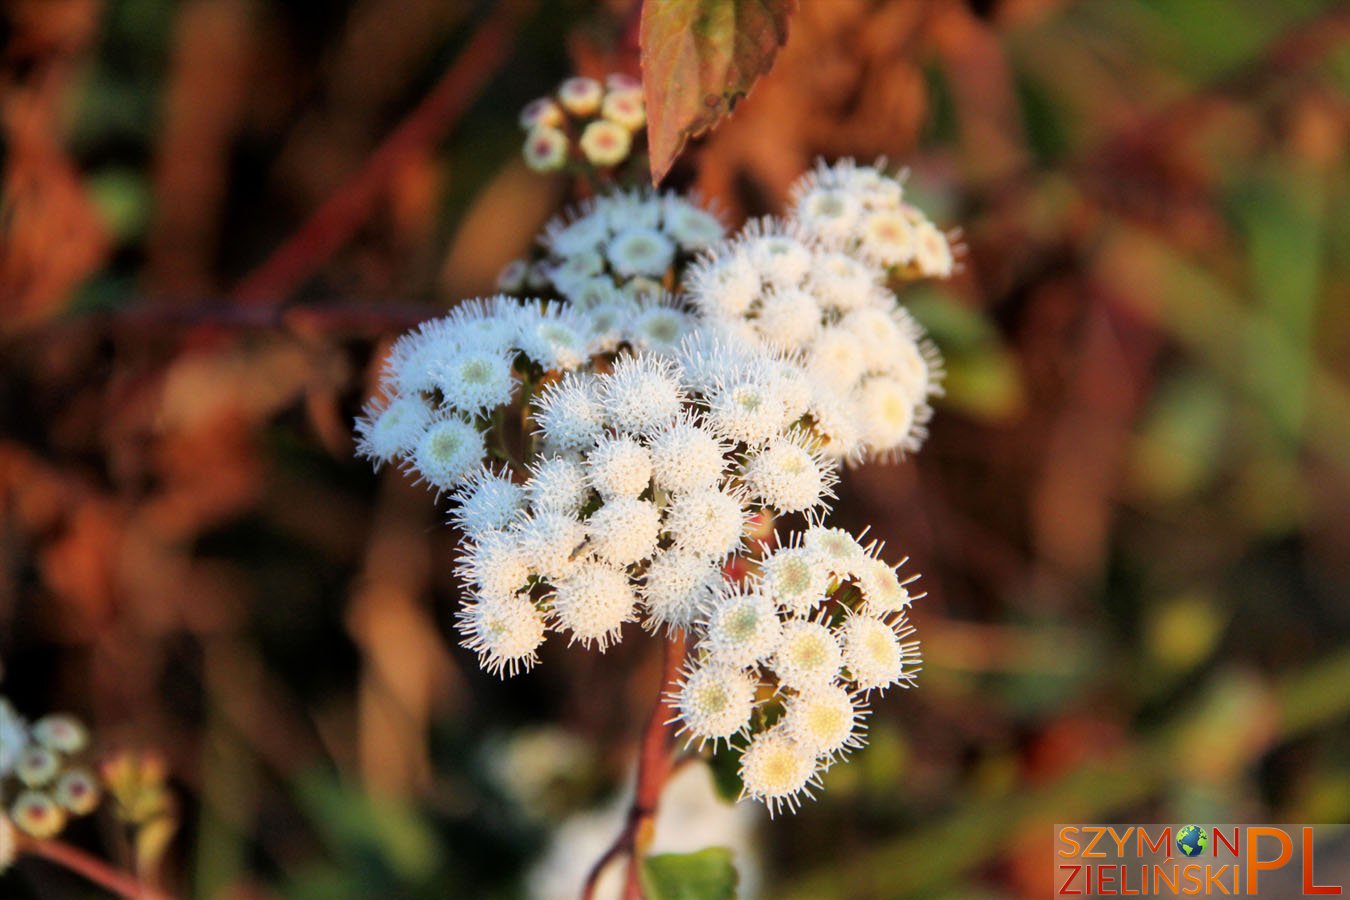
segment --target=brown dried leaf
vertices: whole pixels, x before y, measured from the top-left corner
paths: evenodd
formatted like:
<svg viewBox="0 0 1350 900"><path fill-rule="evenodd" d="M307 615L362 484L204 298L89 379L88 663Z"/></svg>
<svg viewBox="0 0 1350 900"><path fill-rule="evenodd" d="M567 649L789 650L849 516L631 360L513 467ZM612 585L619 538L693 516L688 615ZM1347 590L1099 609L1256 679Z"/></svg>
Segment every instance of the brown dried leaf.
<svg viewBox="0 0 1350 900"><path fill-rule="evenodd" d="M796 7L796 0L646 0L642 12L640 44L653 184L660 183L688 139L708 131L731 112L737 102L748 93L756 80L770 69L779 48L786 42L788 19Z"/></svg>

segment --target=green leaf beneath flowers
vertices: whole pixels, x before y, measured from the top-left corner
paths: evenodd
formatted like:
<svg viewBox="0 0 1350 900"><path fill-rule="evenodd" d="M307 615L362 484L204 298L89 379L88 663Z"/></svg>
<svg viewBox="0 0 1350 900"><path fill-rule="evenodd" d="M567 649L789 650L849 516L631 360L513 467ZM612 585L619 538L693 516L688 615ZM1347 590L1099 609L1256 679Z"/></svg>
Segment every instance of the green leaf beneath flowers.
<svg viewBox="0 0 1350 900"><path fill-rule="evenodd" d="M715 126L771 67L778 50L787 40L789 18L796 6L796 0L644 0L640 31L641 57L653 185L660 182L689 138L702 134Z"/></svg>
<svg viewBox="0 0 1350 900"><path fill-rule="evenodd" d="M714 753L708 761L709 768L715 790L719 798L729 803L736 803L739 799L744 786L739 773L742 751L738 748L723 748Z"/></svg>
<svg viewBox="0 0 1350 900"><path fill-rule="evenodd" d="M641 875L644 894L650 900L735 900L738 877L729 848L713 847L689 854L663 854L646 857L643 861Z"/></svg>

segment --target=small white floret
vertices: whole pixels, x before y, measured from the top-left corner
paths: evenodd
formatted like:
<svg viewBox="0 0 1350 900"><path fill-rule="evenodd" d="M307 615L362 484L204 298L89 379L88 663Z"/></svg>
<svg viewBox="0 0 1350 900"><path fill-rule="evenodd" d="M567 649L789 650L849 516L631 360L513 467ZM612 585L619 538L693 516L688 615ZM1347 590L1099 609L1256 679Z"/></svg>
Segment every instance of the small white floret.
<svg viewBox="0 0 1350 900"><path fill-rule="evenodd" d="M620 569L594 562L584 562L575 567L566 577L558 581L550 609L559 629L570 633L569 643L579 643L588 650L593 644L602 653L613 643L618 643L622 624L634 620L637 599L626 573Z"/></svg>

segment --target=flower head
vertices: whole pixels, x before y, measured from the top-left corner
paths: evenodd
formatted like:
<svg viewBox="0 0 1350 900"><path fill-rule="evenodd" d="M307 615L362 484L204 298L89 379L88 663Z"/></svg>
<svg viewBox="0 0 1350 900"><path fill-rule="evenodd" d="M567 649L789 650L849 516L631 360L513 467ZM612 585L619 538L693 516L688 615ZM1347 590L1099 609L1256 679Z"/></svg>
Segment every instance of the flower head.
<svg viewBox="0 0 1350 900"><path fill-rule="evenodd" d="M773 815L785 809L795 811L802 797L811 798L810 787L816 772L815 752L797 741L784 729L776 728L770 731L754 735L742 755L739 774L743 785L743 796L762 801Z"/></svg>
<svg viewBox="0 0 1350 900"><path fill-rule="evenodd" d="M457 615L457 625L465 647L478 655L480 666L491 674L509 677L530 669L538 662L537 649L544 641L546 626L542 615L527 598L518 595L492 598L478 598L466 604Z"/></svg>
<svg viewBox="0 0 1350 900"><path fill-rule="evenodd" d="M776 606L768 595L753 587L739 586L727 588L714 599L703 623L706 629L703 643L712 658L720 663L737 667L751 666L773 655L778 648L782 635L782 625L779 619Z"/></svg>
<svg viewBox="0 0 1350 900"><path fill-rule="evenodd" d="M569 643L579 643L588 648L593 644L603 653L611 643L617 643L622 624L635 620L636 595L625 572L621 569L594 562L583 562L558 582L551 606L551 613L560 630L570 633Z"/></svg>
<svg viewBox="0 0 1350 900"><path fill-rule="evenodd" d="M451 490L467 481L480 467L486 451L482 434L469 422L454 416L434 420L422 434L410 459L411 469L438 492Z"/></svg>
<svg viewBox="0 0 1350 900"><path fill-rule="evenodd" d="M661 526L660 510L651 502L630 497L620 496L608 500L594 512L588 522L591 549L600 558L616 565L625 566L647 558L655 550Z"/></svg>
<svg viewBox="0 0 1350 900"><path fill-rule="evenodd" d="M674 720L680 723L679 734L688 733L688 745L697 742L699 749L710 741L715 749L720 741L729 745L732 738L745 732L749 725L758 685L754 676L742 669L714 663L687 668L682 680L669 697L678 713Z"/></svg>

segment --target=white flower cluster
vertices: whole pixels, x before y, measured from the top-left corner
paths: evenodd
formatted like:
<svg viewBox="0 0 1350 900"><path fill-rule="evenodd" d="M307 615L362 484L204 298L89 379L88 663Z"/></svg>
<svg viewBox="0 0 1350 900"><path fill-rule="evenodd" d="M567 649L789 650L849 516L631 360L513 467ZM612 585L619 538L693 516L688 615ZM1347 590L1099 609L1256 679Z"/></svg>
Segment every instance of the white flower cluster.
<svg viewBox="0 0 1350 900"><path fill-rule="evenodd" d="M726 353L713 380L693 376L677 361L655 354L619 355L608 372L567 373L532 398L539 450L519 482L504 471L481 468L455 495L454 519L468 539L458 570L474 593L460 616L460 628L488 671L513 673L531 667L548 630L568 635L569 642L604 650L619 639L621 626L640 617L649 629L690 631L723 586L722 567L729 556L743 552L747 522L756 511L784 514L820 510L832 494L836 471L793 426L804 414L804 394L773 357ZM690 340L675 357L706 362Z"/></svg>
<svg viewBox="0 0 1350 900"><path fill-rule="evenodd" d="M956 245L916 207L904 201L903 181L887 174L882 165L866 166L847 160L831 165L820 162L814 171L800 178L791 191L791 214L808 234L905 277L949 277L955 269Z"/></svg>
<svg viewBox="0 0 1350 900"><path fill-rule="evenodd" d="M841 462L917 450L942 376L939 355L885 285L888 264L803 218L755 222L727 241L717 218L679 197L615 192L550 225L540 241L547 255L536 277L567 299L563 304L501 296L470 302L398 339L387 356L381 395L357 424L360 452L377 463L399 464L451 500L451 520L465 535L457 571L470 593L456 620L464 642L487 671L508 677L531 668L550 633L601 652L620 640L625 624L689 636L693 650L671 702L690 742L738 747L745 793L776 811L808 797L819 772L862 743L868 692L912 684L919 653L904 615L913 597L880 550L824 523ZM858 192L860 166L814 172L798 195L825 185ZM750 538L791 514L805 516L806 530L764 545ZM898 181L879 175L885 194L901 195ZM660 293L668 284L683 287L678 297Z"/></svg>
<svg viewBox="0 0 1350 900"><path fill-rule="evenodd" d="M797 220L754 222L734 238L700 259L687 273L684 291L708 328L733 345L761 344L799 365L809 385L811 426L824 452L836 460L883 459L918 450L926 434L931 398L941 392L942 362L936 349L883 283L881 269L811 236Z"/></svg>
<svg viewBox="0 0 1350 900"><path fill-rule="evenodd" d="M818 784L818 774L863 742L868 692L913 684L920 655L904 613L913 599L893 567L880 560L878 544L865 547L844 531L816 524L786 543L775 543L755 560L753 574L740 585L727 586L707 608L696 655L670 699L678 714L676 720L691 743L741 745L742 795L763 801L772 812L792 808Z"/></svg>
<svg viewBox="0 0 1350 900"><path fill-rule="evenodd" d="M718 216L683 196L642 190L610 193L590 200L548 222L539 241L539 256L532 261L518 260L506 265L498 279L499 289L515 295L527 291L551 291L575 305L591 310L622 310L661 298L675 281L675 273L686 267L696 254L708 249L725 238L726 230Z"/></svg>
<svg viewBox="0 0 1350 900"><path fill-rule="evenodd" d="M526 106L520 117L520 125L527 133L523 154L527 165L536 171L544 172L562 169L574 156L599 169L614 168L629 158L635 137L646 125L645 103L640 83L626 75L612 74L603 83L589 77L572 77L562 82L554 95L537 99Z"/></svg>
<svg viewBox="0 0 1350 900"><path fill-rule="evenodd" d="M31 724L18 715L6 697L0 696L0 808L0 872L5 866L4 844L13 847L13 828L38 839L51 838L64 829L69 816L84 816L93 811L100 801L101 791L93 774L85 767L75 764L73 759L88 747L88 732L78 720L66 714L48 715Z"/></svg>

